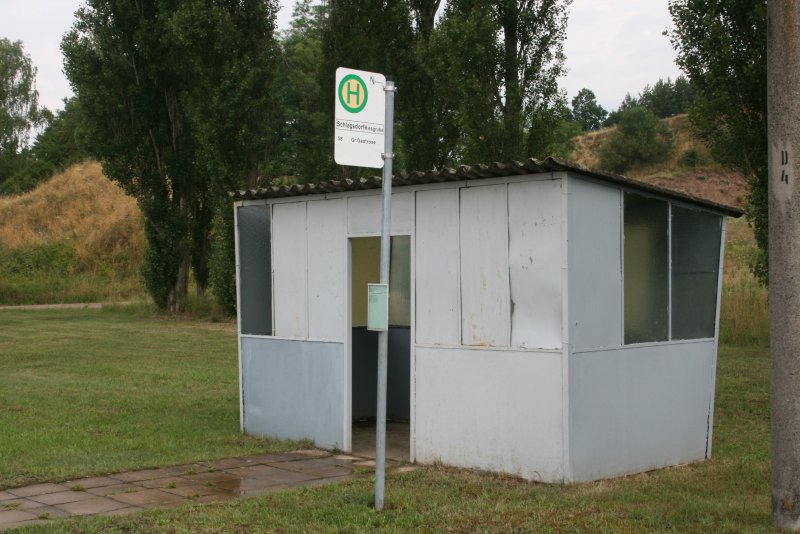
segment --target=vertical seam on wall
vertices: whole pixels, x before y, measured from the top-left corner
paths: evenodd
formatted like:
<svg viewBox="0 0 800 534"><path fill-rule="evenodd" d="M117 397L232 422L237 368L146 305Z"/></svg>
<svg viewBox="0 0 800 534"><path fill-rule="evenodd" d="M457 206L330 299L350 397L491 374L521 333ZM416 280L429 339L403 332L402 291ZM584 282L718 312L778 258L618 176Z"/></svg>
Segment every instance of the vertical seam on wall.
<svg viewBox="0 0 800 534"><path fill-rule="evenodd" d="M619 189L619 216L620 223L619 230L620 242L619 269L620 289L620 305L619 310L621 315L620 320L620 334L621 346L625 346L625 290L625 237L625 190Z"/></svg>
<svg viewBox="0 0 800 534"><path fill-rule="evenodd" d="M573 474L572 470L570 448L570 434L571 408L569 383L570 371L571 346L569 332L570 327L569 304L569 204L569 175L565 173L561 179L561 245L562 267L561 271L562 305L562 441L562 477L564 481L572 481Z"/></svg>
<svg viewBox="0 0 800 534"><path fill-rule="evenodd" d="M507 312L508 324L506 335L506 347L511 348L512 344L513 332L512 333L513 323L512 298L511 285L511 252L510 247L511 235L510 222L509 188L509 184L505 182L505 204L506 214L505 212L506 244L505 250L507 283L506 285L508 298L506 312Z"/></svg>
<svg viewBox="0 0 800 534"><path fill-rule="evenodd" d="M343 256L343 268L344 278L343 282L344 314L342 327L344 344L343 349L343 398L343 450L352 452L352 380L351 353L352 349L351 328L352 313L351 306L351 292L350 241L348 237L349 198L344 198L342 203L344 212L342 216L342 229L338 238L343 244L344 251Z"/></svg>
<svg viewBox="0 0 800 534"><path fill-rule="evenodd" d="M240 419L240 432L244 433L244 396L242 370L242 330L241 307L241 268L240 253L241 255L238 214L239 204L235 203L233 208L234 212L234 225L235 237L234 241L235 251L236 273L237 322L238 369L238 375Z"/></svg>
<svg viewBox="0 0 800 534"><path fill-rule="evenodd" d="M672 256L672 219L673 215L671 202L667 202L668 206L667 234L668 250L668 311L668 341L672 341L672 327L673 305L672 293L673 289Z"/></svg>
<svg viewBox="0 0 800 534"><path fill-rule="evenodd" d="M410 307L409 366L409 412L410 416L409 433L409 458L412 463L415 459L416 445L416 377L416 231L417 209L417 193L415 192L411 195L412 207L412 223L410 231L409 257L410 281L411 286L409 294L411 300Z"/></svg>
<svg viewBox="0 0 800 534"><path fill-rule="evenodd" d="M271 325L272 336L277 335L276 328L275 285L274 274L275 276L274 245L274 213L275 205L270 203L269 214L269 232L270 238L269 242L270 254L270 282L270 293Z"/></svg>
<svg viewBox="0 0 800 534"><path fill-rule="evenodd" d="M464 339L463 298L462 263L463 260L462 255L462 195L466 186L457 189L458 234L458 260L457 264L458 274L458 317L459 339L459 347L465 346Z"/></svg>
<svg viewBox="0 0 800 534"><path fill-rule="evenodd" d="M305 304L305 333L304 338L308 341L310 333L310 310L309 301L310 297L309 278L309 265L310 261L309 246L308 209L308 201L303 201L304 218L304 231L306 255L305 268L305 288L306 296L304 304Z"/></svg>

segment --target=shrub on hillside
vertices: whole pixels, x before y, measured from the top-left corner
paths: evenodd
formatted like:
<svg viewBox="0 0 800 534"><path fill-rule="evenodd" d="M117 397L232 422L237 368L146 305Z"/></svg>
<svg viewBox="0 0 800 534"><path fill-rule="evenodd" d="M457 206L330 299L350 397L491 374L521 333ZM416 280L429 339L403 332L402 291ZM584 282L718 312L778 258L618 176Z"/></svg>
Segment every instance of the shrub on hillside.
<svg viewBox="0 0 800 534"><path fill-rule="evenodd" d="M617 173L623 173L637 166L659 163L666 161L670 156L673 150L674 144L672 133L667 124L659 121L657 117L649 110L639 107L635 107L621 113L619 126L608 138L600 150L599 159L600 166L605 170Z"/></svg>

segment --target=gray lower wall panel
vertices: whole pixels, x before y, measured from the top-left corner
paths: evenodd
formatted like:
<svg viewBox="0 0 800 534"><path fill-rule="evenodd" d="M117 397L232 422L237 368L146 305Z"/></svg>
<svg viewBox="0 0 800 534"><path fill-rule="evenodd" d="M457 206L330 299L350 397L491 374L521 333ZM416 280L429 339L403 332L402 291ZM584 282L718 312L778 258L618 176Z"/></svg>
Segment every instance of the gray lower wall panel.
<svg viewBox="0 0 800 534"><path fill-rule="evenodd" d="M243 402L244 406L244 430L250 434L285 439L309 439L319 446L327 448L343 448L344 432L344 344L242 337L241 342Z"/></svg>
<svg viewBox="0 0 800 534"><path fill-rule="evenodd" d="M715 349L712 341L646 346L572 354L570 362L570 452L573 480L580 481L599 479L705 459L709 420L709 402L713 398L712 365Z"/></svg>

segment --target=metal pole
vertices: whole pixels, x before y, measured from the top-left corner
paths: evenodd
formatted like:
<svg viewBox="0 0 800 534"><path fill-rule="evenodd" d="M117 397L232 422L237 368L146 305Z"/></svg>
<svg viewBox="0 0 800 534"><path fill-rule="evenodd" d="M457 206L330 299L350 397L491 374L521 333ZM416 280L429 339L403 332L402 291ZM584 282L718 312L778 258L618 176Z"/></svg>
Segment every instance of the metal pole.
<svg viewBox="0 0 800 534"><path fill-rule="evenodd" d="M769 0L767 10L768 29L767 44L768 57L767 62L769 172L768 176L770 320L771 358L771 438L772 460L772 513L775 526L800 532L800 275L800 186L800 161L800 94L800 3L786 0Z"/></svg>
<svg viewBox="0 0 800 534"><path fill-rule="evenodd" d="M389 284L391 243L390 238L391 204L393 149L393 129L394 99L396 90L392 76L387 76L385 88L385 141L383 157L384 163L382 179L383 202L381 234L380 277L380 284ZM377 393L376 434L376 468L375 491L375 510L382 510L384 505L384 497L386 450L386 415L387 391L388 336L388 330L379 332L378 341L378 370Z"/></svg>

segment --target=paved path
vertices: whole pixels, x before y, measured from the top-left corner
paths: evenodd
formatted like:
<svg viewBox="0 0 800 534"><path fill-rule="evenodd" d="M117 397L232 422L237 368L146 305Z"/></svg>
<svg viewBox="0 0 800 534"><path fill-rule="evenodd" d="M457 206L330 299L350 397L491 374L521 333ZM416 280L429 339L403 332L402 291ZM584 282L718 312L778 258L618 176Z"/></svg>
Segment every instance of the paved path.
<svg viewBox="0 0 800 534"><path fill-rule="evenodd" d="M351 479L356 468L374 468L374 461L363 457L332 453L316 449L311 449L281 454L255 455L155 469L129 472L74 480L61 483L48 483L4 490L0 490L0 531L19 526L46 523L53 520L73 516L100 514L105 515L123 515L149 508L168 508L190 503L205 503L226 501L239 496L256 495L284 489L328 484ZM407 470L414 467L401 467L399 462L388 460L386 468Z"/></svg>

